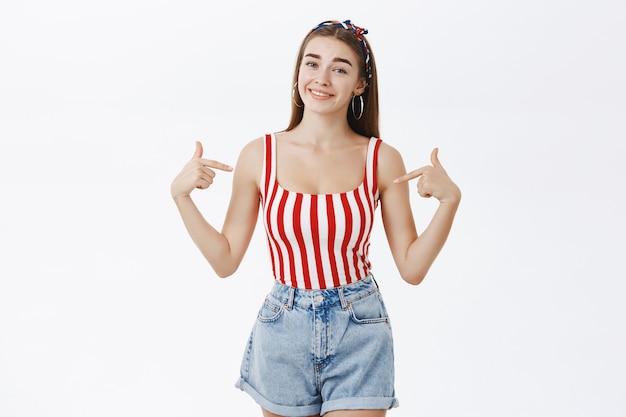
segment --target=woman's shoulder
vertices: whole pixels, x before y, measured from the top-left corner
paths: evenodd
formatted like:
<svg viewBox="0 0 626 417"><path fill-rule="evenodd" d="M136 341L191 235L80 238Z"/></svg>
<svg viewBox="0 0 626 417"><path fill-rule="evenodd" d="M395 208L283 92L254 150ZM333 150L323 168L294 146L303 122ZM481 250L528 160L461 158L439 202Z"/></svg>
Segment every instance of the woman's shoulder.
<svg viewBox="0 0 626 417"><path fill-rule="evenodd" d="M255 138L249 141L245 144L241 150L241 154L258 153L260 150L262 153L265 139L264 135Z"/></svg>
<svg viewBox="0 0 626 417"><path fill-rule="evenodd" d="M379 163L390 164L396 164L402 161L402 157L399 151L395 147L391 145L387 142L379 138L377 138L380 142L378 153L378 159Z"/></svg>
<svg viewBox="0 0 626 417"><path fill-rule="evenodd" d="M405 165L401 153L395 147L384 141L381 141L379 148L378 155L377 172L379 185L384 189L396 178L406 173Z"/></svg>
<svg viewBox="0 0 626 417"><path fill-rule="evenodd" d="M266 138L275 135L270 133L267 133L253 139L246 143L242 148L240 152L240 158L244 157L247 158L256 158L262 160L265 150Z"/></svg>
<svg viewBox="0 0 626 417"><path fill-rule="evenodd" d="M266 135L262 135L247 142L241 149L238 159L237 166L252 176L256 177L261 171L264 159L264 151Z"/></svg>

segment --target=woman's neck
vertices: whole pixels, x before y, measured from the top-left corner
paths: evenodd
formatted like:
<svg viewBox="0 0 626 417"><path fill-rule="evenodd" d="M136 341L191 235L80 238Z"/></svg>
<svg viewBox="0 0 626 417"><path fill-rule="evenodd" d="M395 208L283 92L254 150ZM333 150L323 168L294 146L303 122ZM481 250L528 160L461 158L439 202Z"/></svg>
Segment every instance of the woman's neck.
<svg viewBox="0 0 626 417"><path fill-rule="evenodd" d="M310 114L305 113L301 122L291 131L298 137L308 142L316 144L320 146L330 145L334 145L345 140L353 140L355 136L358 136L349 126L345 115L338 117L328 115Z"/></svg>

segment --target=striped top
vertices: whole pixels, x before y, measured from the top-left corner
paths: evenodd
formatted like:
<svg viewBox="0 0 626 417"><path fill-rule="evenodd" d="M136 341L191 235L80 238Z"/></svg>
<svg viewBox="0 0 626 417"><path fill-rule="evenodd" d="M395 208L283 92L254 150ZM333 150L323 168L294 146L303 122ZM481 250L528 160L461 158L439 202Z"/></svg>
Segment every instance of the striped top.
<svg viewBox="0 0 626 417"><path fill-rule="evenodd" d="M264 221L273 271L275 279L286 285L306 289L322 289L338 287L367 277L372 267L368 259L369 241L378 200L378 191L376 177L377 156L381 140L377 138L370 138L362 183L352 191L332 194L305 194L282 189L276 178L276 139L274 134L266 134L265 139L265 149L260 191Z"/></svg>

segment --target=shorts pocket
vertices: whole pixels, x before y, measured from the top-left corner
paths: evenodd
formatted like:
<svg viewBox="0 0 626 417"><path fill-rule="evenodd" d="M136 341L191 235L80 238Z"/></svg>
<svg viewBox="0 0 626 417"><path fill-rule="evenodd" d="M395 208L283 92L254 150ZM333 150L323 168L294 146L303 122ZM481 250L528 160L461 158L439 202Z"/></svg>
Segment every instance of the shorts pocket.
<svg viewBox="0 0 626 417"><path fill-rule="evenodd" d="M257 320L260 322L265 323L273 322L279 319L282 315L284 310L284 306L273 301L268 298L266 298L258 312Z"/></svg>
<svg viewBox="0 0 626 417"><path fill-rule="evenodd" d="M380 293L374 293L366 297L350 302L348 308L351 318L355 323L364 324L384 323L389 321L388 314L381 297Z"/></svg>

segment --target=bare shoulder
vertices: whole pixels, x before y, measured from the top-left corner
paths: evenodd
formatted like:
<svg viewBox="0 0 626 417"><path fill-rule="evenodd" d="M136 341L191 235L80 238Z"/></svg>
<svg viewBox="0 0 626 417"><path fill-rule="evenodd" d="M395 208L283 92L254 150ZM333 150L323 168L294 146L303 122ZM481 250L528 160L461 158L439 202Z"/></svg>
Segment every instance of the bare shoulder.
<svg viewBox="0 0 626 417"><path fill-rule="evenodd" d="M235 170L237 175L246 179L257 181L261 174L264 150L264 137L259 137L250 141L244 145L240 152Z"/></svg>
<svg viewBox="0 0 626 417"><path fill-rule="evenodd" d="M378 168L377 173L380 186L385 186L391 183L396 178L406 173L404 162L401 154L395 147L383 141L380 146L378 154Z"/></svg>
<svg viewBox="0 0 626 417"><path fill-rule="evenodd" d="M240 153L240 157L253 157L257 154L260 158L263 155L264 137L258 137L245 144Z"/></svg>
<svg viewBox="0 0 626 417"><path fill-rule="evenodd" d="M383 159L385 160L380 162L397 162L402 159L400 152L394 147L385 141L381 141L379 152L379 160Z"/></svg>

